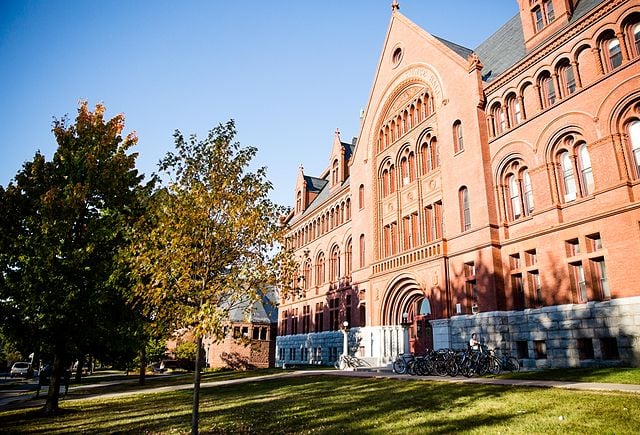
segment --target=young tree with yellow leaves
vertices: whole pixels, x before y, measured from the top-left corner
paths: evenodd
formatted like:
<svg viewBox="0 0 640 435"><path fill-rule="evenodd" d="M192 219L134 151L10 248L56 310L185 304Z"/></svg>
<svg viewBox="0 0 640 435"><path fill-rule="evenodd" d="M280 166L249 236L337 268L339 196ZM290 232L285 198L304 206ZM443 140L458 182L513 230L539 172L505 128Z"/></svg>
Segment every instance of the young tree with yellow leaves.
<svg viewBox="0 0 640 435"><path fill-rule="evenodd" d="M187 139L177 130L175 134L175 152L168 153L160 162L160 170L164 173L166 186L155 194L154 214L142 223L129 256L138 277L132 299L160 324L169 326L175 331L188 329L197 338L197 351L193 401L192 432L197 434L200 380L200 366L203 337L222 339L230 310L246 302L260 299L268 287L283 283L280 277L289 275L291 266L290 253L282 248L284 229L279 222L288 210L271 202L268 195L273 185L267 180L265 167L249 172L248 167L257 150L252 147L243 148L234 140L236 132L233 120L215 127L203 141L192 135Z"/></svg>

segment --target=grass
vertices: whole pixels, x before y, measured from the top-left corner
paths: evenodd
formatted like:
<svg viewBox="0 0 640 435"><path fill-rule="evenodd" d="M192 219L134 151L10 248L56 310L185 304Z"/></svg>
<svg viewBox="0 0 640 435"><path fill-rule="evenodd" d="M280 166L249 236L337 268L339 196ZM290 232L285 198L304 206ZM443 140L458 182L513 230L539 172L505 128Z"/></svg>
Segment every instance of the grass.
<svg viewBox="0 0 640 435"><path fill-rule="evenodd" d="M640 426L640 397L636 394L614 393L597 393L536 388L525 388L377 378L355 378L316 375L296 378L276 379L202 389L200 412L200 429L202 433L269 433L368 433L375 434L398 433L429 433L440 434L456 432L476 434L493 433L637 433ZM43 418L34 408L0 412L0 431L27 433L67 433L71 432L110 433L189 433L192 396L190 390L165 393L146 394L110 399L64 400L61 404L66 413L54 418Z"/></svg>
<svg viewBox="0 0 640 435"><path fill-rule="evenodd" d="M554 369L502 374L496 377L510 379L537 380L550 380L574 382L596 382L609 383L632 384L640 384L640 368L573 368L571 369Z"/></svg>

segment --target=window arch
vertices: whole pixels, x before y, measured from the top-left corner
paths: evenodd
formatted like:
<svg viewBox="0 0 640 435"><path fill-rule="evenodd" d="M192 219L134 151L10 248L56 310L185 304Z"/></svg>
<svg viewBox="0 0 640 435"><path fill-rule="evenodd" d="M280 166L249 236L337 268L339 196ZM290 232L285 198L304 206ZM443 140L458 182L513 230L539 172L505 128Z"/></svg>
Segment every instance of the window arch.
<svg viewBox="0 0 640 435"><path fill-rule="evenodd" d="M548 71L544 71L539 77L538 83L540 91L541 100L542 102L543 108L548 108L556 102L556 92L554 83L553 79Z"/></svg>
<svg viewBox="0 0 640 435"><path fill-rule="evenodd" d="M410 151L407 146L402 153L400 159L400 180L401 186L405 186L416 180L415 179L415 155L413 151Z"/></svg>
<svg viewBox="0 0 640 435"><path fill-rule="evenodd" d="M559 62L557 69L557 73L560 79L561 93L564 97L570 95L575 92L577 87L576 83L576 79L575 72L573 67L568 59L564 59Z"/></svg>
<svg viewBox="0 0 640 435"><path fill-rule="evenodd" d="M461 231L468 231L471 227L471 217L469 199L468 187L464 186L459 189L459 201L461 224Z"/></svg>
<svg viewBox="0 0 640 435"><path fill-rule="evenodd" d="M433 138L429 132L423 138L421 141L420 150L421 167L421 171L423 175L427 174L439 167L439 153L437 140L434 136Z"/></svg>
<svg viewBox="0 0 640 435"><path fill-rule="evenodd" d="M634 163L635 171L635 177L640 178L640 120L635 120L628 124L628 133L630 145Z"/></svg>
<svg viewBox="0 0 640 435"><path fill-rule="evenodd" d="M496 103L492 106L491 113L492 127L494 136L499 136L507 130L507 122L506 115L500 103Z"/></svg>
<svg viewBox="0 0 640 435"><path fill-rule="evenodd" d="M383 198L395 192L395 166L388 160L383 163L380 177L381 185L381 193Z"/></svg>
<svg viewBox="0 0 640 435"><path fill-rule="evenodd" d="M521 160L516 160L505 166L501 174L504 198L502 199L505 209L506 220L513 221L529 215L533 212L534 208L533 191L531 181L527 167L523 165Z"/></svg>
<svg viewBox="0 0 640 435"><path fill-rule="evenodd" d="M506 105L509 123L511 127L518 125L522 122L522 111L521 104L518 98L515 93L512 93L507 96L506 101Z"/></svg>
<svg viewBox="0 0 640 435"><path fill-rule="evenodd" d="M307 259L304 263L303 268L303 287L304 289L308 289L310 287L311 283L311 259Z"/></svg>
<svg viewBox="0 0 640 435"><path fill-rule="evenodd" d="M302 211L302 191L298 191L296 198L296 213L301 213Z"/></svg>
<svg viewBox="0 0 640 435"><path fill-rule="evenodd" d="M606 72L610 72L622 65L622 52L620 42L615 34L613 30L607 30L599 37L599 47L602 58L602 63L605 67Z"/></svg>
<svg viewBox="0 0 640 435"><path fill-rule="evenodd" d="M319 286L323 284L326 280L325 271L326 273L325 266L325 257L323 252L320 252L316 258L316 285Z"/></svg>
<svg viewBox="0 0 640 435"><path fill-rule="evenodd" d="M345 249L345 274L346 276L350 276L352 272L353 268L353 253L352 240L353 239L349 238L346 244Z"/></svg>
<svg viewBox="0 0 640 435"><path fill-rule="evenodd" d="M331 250L330 257L329 274L329 280L335 282L339 281L341 275L340 260L340 252L339 248L336 244Z"/></svg>
<svg viewBox="0 0 640 435"><path fill-rule="evenodd" d="M359 209L363 209L364 207L364 186L362 183L359 187L358 196L358 201Z"/></svg>
<svg viewBox="0 0 640 435"><path fill-rule="evenodd" d="M456 120L453 125L453 133L454 153L460 152L464 150L464 144L462 128L462 124L460 120Z"/></svg>
<svg viewBox="0 0 640 435"><path fill-rule="evenodd" d="M558 142L556 154L556 159L559 170L557 177L561 198L565 203L573 201L577 198L586 196L594 192L595 186L591 163L587 145L584 141L570 133Z"/></svg>

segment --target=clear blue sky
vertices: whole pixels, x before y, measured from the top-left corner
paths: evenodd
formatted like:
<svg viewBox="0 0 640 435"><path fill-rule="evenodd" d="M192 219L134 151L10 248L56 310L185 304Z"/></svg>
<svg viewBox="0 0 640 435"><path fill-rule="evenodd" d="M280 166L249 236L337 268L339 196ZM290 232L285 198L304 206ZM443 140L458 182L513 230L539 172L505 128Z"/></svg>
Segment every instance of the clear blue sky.
<svg viewBox="0 0 640 435"><path fill-rule="evenodd" d="M146 174L156 171L156 163L173 146L172 133L176 129L203 137L214 125L235 118L240 144L258 147L257 165L266 166L274 186L273 201L291 206L298 167L302 163L306 174L319 175L327 165L335 128L340 128L344 142L358 135L359 111L365 107L391 14L391 0L230 0L174 1L112 0L107 1L65 0L0 0L0 185L6 186L25 162L39 149L50 159L56 147L51 131L51 120L67 114L74 120L79 100L87 100L91 107L103 101L109 117L121 112L127 117L125 133L134 129L138 135L138 168ZM400 11L430 33L473 49L518 12L516 0L400 0Z"/></svg>

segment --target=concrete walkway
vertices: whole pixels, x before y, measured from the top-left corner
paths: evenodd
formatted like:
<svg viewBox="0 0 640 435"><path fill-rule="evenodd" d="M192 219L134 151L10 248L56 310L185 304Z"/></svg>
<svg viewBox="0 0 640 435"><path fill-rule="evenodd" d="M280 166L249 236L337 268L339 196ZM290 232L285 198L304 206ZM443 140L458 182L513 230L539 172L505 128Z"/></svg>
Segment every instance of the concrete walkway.
<svg viewBox="0 0 640 435"><path fill-rule="evenodd" d="M558 388L574 390L620 392L640 394L640 384L622 384L604 383L506 379L453 377L400 375L387 370L354 371L327 369L325 370L307 370L285 371L281 373L259 376L201 383L202 389L220 386L262 381L279 378L289 378L307 376L334 376L372 378L387 378L410 381L464 383L521 387ZM66 398L66 400L85 400L97 398L115 398L143 394L149 394L192 389L193 384L184 384L169 386L142 388L124 392L87 394L80 397ZM37 399L33 393L27 393L18 395L0 395L0 410L27 407L35 407L44 405L44 395ZM86 384L70 387L69 392L79 389L88 389L106 386L106 384Z"/></svg>

